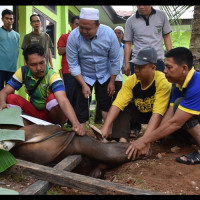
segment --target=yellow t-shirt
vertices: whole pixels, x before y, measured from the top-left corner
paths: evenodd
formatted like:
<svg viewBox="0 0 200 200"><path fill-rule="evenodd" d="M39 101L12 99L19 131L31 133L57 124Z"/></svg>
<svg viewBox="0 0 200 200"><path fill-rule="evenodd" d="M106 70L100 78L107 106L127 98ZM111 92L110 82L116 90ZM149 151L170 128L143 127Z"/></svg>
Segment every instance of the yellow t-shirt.
<svg viewBox="0 0 200 200"><path fill-rule="evenodd" d="M169 102L171 92L172 84L168 82L168 81L163 73L159 71L155 71L155 73L153 81L144 89L142 89L141 85L141 81L137 79L136 75L134 74L128 77L124 83L115 100L115 101L112 103L123 111L126 106L132 101L140 112L143 113L149 113L147 112L157 113L163 116L165 113L167 109Z"/></svg>

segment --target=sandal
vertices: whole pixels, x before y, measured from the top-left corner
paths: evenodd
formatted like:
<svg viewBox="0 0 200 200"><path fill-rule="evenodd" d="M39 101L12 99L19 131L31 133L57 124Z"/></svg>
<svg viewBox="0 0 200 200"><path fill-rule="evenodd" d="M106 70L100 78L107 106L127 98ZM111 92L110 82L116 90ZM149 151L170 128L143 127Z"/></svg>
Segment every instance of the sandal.
<svg viewBox="0 0 200 200"><path fill-rule="evenodd" d="M132 130L131 131L130 137L133 138L138 138L139 134L140 134L140 130L136 129Z"/></svg>
<svg viewBox="0 0 200 200"><path fill-rule="evenodd" d="M200 164L200 152L197 150L192 153L184 155L181 156L176 158L176 162L177 161L184 164L191 165ZM185 156L187 159L187 161L186 161L180 158L184 156Z"/></svg>

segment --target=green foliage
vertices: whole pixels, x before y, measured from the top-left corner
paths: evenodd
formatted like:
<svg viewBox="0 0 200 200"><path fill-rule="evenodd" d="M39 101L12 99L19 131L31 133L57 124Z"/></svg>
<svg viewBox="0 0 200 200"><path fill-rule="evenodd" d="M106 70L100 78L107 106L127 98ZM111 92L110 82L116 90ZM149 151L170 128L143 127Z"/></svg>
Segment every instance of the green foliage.
<svg viewBox="0 0 200 200"><path fill-rule="evenodd" d="M0 149L0 163L1 161L0 168L0 173L4 171L11 166L17 163L17 160L15 158L10 152Z"/></svg>
<svg viewBox="0 0 200 200"><path fill-rule="evenodd" d="M53 186L50 190L48 190L46 194L49 195L61 195L62 193L61 186L57 185Z"/></svg>
<svg viewBox="0 0 200 200"><path fill-rule="evenodd" d="M180 47L184 47L189 48L191 35L191 32L187 32L186 31L182 32L173 32L169 35L171 35L172 43L172 48Z"/></svg>
<svg viewBox="0 0 200 200"><path fill-rule="evenodd" d="M21 174L12 173L8 175L7 178L7 179L12 180L18 183L21 182L25 181L25 177L26 179L25 175Z"/></svg>

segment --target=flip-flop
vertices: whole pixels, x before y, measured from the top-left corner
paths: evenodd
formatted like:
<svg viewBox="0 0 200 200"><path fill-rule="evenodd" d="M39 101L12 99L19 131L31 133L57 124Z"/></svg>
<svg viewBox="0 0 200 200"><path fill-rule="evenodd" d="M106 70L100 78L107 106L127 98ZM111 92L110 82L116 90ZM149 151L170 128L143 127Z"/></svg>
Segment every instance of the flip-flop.
<svg viewBox="0 0 200 200"><path fill-rule="evenodd" d="M176 158L176 162L177 161L184 164L191 165L200 164L200 152L197 150L192 153L186 154ZM184 156L185 156L187 159L187 161L186 161L180 158Z"/></svg>

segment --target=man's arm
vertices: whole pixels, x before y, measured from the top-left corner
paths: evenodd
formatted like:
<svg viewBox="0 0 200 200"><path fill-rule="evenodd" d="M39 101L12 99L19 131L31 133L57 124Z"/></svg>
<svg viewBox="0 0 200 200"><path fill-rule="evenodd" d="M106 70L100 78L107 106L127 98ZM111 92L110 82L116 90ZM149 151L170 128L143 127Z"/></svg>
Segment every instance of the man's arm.
<svg viewBox="0 0 200 200"><path fill-rule="evenodd" d="M50 48L48 49L49 55L49 60L51 68L53 68L52 55L51 49Z"/></svg>
<svg viewBox="0 0 200 200"><path fill-rule="evenodd" d="M58 53L59 55L63 55L66 54L66 47L59 47L58 49Z"/></svg>
<svg viewBox="0 0 200 200"><path fill-rule="evenodd" d="M169 34L163 35L163 37L166 49L168 51L172 49L172 44L171 40L170 33Z"/></svg>
<svg viewBox="0 0 200 200"><path fill-rule="evenodd" d="M105 121L101 129L101 131L104 137L107 138L109 135L108 136L109 132L108 134L109 129L112 125L114 121L117 117L119 114L121 110L116 106L112 105L109 110Z"/></svg>
<svg viewBox="0 0 200 200"><path fill-rule="evenodd" d="M111 75L110 80L110 81L107 88L107 92L110 97L114 95L115 91L115 83L116 75Z"/></svg>
<svg viewBox="0 0 200 200"><path fill-rule="evenodd" d="M70 103L67 97L66 98L66 93L63 91L58 91L54 93L55 97L57 100L59 104L59 105L67 118L70 120L73 126L72 129L74 131L79 135L85 135L85 130L83 126L82 127L78 120L75 113L73 108Z"/></svg>
<svg viewBox="0 0 200 200"><path fill-rule="evenodd" d="M89 98L87 97L92 95L91 92L91 91L89 87L84 80L81 74L80 74L76 76L75 77L75 78L80 84L82 88L82 92L85 98Z"/></svg>
<svg viewBox="0 0 200 200"><path fill-rule="evenodd" d="M6 103L7 96L10 94L14 93L14 91L15 91L13 87L11 87L8 83L0 92L0 110L4 109L5 108L9 108L9 107Z"/></svg>
<svg viewBox="0 0 200 200"><path fill-rule="evenodd" d="M125 75L129 76L130 74L130 70L131 72L130 67L129 59L130 61L131 50L132 42L130 41L126 41L125 43L124 54L125 62L124 71Z"/></svg>
<svg viewBox="0 0 200 200"><path fill-rule="evenodd" d="M151 142L157 141L157 140L167 136L171 134L182 127L184 123L190 119L193 115L180 110L178 108L174 115L173 112L173 107L170 106L170 107L167 112L166 117L164 117L163 121L160 126L149 134L145 134L140 138L138 139L129 146L126 152L127 155L128 153L128 158L132 158L131 157L133 154L133 159L137 158L142 154L138 153L138 151L140 152ZM174 116L172 117L170 119L170 116Z"/></svg>

